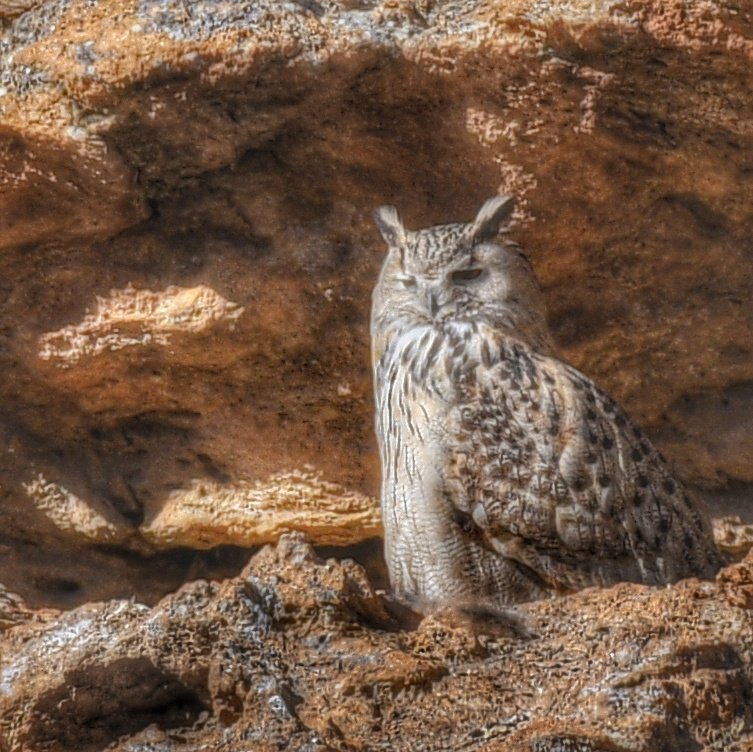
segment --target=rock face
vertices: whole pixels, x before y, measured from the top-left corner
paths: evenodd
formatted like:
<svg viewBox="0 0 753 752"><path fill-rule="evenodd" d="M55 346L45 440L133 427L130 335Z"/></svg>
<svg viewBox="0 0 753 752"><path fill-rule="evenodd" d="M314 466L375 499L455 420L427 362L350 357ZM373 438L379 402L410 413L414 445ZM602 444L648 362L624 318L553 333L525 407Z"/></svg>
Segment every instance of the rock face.
<svg viewBox="0 0 753 752"><path fill-rule="evenodd" d="M531 636L489 635L482 626L430 617L414 629L401 624L369 583L362 568L350 562L318 561L308 546L288 536L276 548L264 548L238 577L219 584L195 581L151 608L128 601L93 604L10 631L0 663L0 748L29 750L229 750L461 750L510 751L743 750L753 743L753 558L727 569L715 584L692 581L657 591L633 584L525 606L519 612Z"/></svg>
<svg viewBox="0 0 753 752"><path fill-rule="evenodd" d="M17 0L0 3L0 578L0 749L75 749L270 748L282 738L302 749L413 748L649 750L742 748L751 724L749 562L724 571L715 585L688 583L660 592L625 586L525 608L535 639L482 640L461 626L426 620L417 631L396 624L357 566L319 563L297 546L262 553L244 574L221 585L196 583L160 602L187 580L235 576L254 549L296 529L317 545L350 546L379 578L377 486L367 329L369 297L383 252L369 215L379 203L398 204L409 227L470 218L484 199L504 190L520 197L512 235L526 248L543 285L553 331L564 356L614 394L709 504L721 544L741 559L753 539L753 213L748 198L753 184L753 18L746 4L692 0L544 3L527 0L314 0L239 2L156 0ZM442 727L442 707L457 713Z"/></svg>
<svg viewBox="0 0 753 752"><path fill-rule="evenodd" d="M174 2L170 0L52 1L3 4L0 79L0 280L0 367L3 503L0 579L35 603L56 605L136 592L148 600L175 587L181 576L161 578L149 556L197 561L199 548L266 544L287 529L304 530L314 543L348 545L380 535L367 330L369 298L382 251L369 217L374 205L394 201L412 226L471 217L483 199L502 190L519 195L514 236L527 248L545 289L552 327L564 355L614 394L650 433L686 480L703 491L717 516L732 513L749 525L753 468L753 277L749 274L753 217L747 199L751 175L751 20L745 10L700 2L572 3L560 7L524 2ZM155 588L139 590L143 572L154 571ZM48 577L52 563L61 568L58 588Z"/></svg>

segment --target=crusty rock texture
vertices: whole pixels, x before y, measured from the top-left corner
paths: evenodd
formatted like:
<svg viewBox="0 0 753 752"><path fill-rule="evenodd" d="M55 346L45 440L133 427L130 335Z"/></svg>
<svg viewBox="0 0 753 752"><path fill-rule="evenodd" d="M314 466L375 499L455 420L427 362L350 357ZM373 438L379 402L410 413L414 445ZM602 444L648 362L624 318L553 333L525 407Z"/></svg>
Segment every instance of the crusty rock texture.
<svg viewBox="0 0 753 752"><path fill-rule="evenodd" d="M741 750L751 743L750 559L723 571L716 583L686 583L658 592L627 585L525 608L534 638L482 638L450 619L397 625L356 565L320 564L302 548L265 549L241 576L221 584L181 584L237 576L253 551L292 530L339 556L344 546L367 565L369 579L383 586L368 342L369 299L383 251L370 218L374 206L394 202L412 227L470 218L484 199L504 190L520 197L512 235L526 247L543 286L552 328L564 356L614 394L709 505L720 544L740 561L753 541L753 85L753 7L725 0L536 1L532 0L196 0L0 0L0 749L268 749L287 738L291 749L428 749Z"/></svg>
<svg viewBox="0 0 753 752"><path fill-rule="evenodd" d="M753 745L753 557L724 571L715 584L690 581L660 591L632 584L529 605L519 611L530 634L527 638L485 631L484 627L435 615L409 627L390 613L389 604L373 590L362 568L351 561L318 560L308 545L290 536L256 555L239 576L220 584L197 580L150 608L127 600L85 605L58 616L48 614L7 634L0 664L0 749L60 751L215 750L479 750L501 752L704 750L744 750Z"/></svg>

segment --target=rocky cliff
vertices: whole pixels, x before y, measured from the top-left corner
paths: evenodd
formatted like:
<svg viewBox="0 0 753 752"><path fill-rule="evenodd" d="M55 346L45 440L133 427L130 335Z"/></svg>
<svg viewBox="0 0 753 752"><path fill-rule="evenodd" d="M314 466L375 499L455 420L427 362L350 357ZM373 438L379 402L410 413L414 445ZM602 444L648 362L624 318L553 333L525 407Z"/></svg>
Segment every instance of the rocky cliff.
<svg viewBox="0 0 753 752"><path fill-rule="evenodd" d="M303 0L276 2L145 0L0 1L0 509L0 584L0 749L123 749L272 749L283 738L299 749L423 748L643 750L742 749L751 734L750 559L723 572L716 583L686 583L659 593L629 585L525 608L531 636L489 636L476 625L398 617L372 586L382 587L367 329L369 298L382 250L369 216L378 203L396 203L410 226L470 218L484 199L502 190L520 197L512 235L526 248L544 287L553 332L564 356L614 394L709 505L722 545L739 559L753 539L753 72L753 6L745 2L692 0L535 2L531 0ZM252 552L288 530L298 530L325 555L354 556L367 566L321 562L298 542L263 551L238 575Z"/></svg>
<svg viewBox="0 0 753 752"><path fill-rule="evenodd" d="M86 605L66 613L38 612L29 625L8 630L0 670L0 749L59 752L109 749L124 752L206 750L482 750L486 752L671 752L750 750L753 743L753 557L724 571L715 584L690 581L659 590L628 584L520 607L514 630L438 615L415 621L391 613L390 603L373 590L362 568L351 561L318 560L307 545L286 535L276 549L264 548L237 577L220 583L194 581L151 608L125 599Z"/></svg>

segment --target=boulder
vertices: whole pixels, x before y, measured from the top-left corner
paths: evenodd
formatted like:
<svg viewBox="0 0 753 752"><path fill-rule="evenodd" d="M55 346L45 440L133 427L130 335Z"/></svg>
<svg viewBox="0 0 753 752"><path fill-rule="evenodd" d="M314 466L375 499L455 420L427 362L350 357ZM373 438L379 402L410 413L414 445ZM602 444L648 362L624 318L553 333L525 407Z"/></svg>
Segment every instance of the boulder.
<svg viewBox="0 0 753 752"><path fill-rule="evenodd" d="M435 615L413 623L395 614L393 605L372 587L363 569L351 561L321 560L299 536L287 535L276 546L263 549L238 576L221 583L194 581L151 608L126 600L92 604L6 631L0 663L0 748L25 751L110 750L315 750L468 749L500 752L576 750L740 750L753 743L753 670L750 647L753 637L753 558L723 570L715 582L686 581L672 588L655 589L627 584L519 607L516 615L527 636L486 623Z"/></svg>

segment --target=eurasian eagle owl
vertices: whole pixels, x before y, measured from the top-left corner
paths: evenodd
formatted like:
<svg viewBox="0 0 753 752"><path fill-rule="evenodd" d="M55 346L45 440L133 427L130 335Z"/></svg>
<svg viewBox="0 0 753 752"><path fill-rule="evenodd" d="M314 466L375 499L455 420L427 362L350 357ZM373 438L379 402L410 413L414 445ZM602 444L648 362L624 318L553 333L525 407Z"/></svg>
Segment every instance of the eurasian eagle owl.
<svg viewBox="0 0 753 752"><path fill-rule="evenodd" d="M556 356L546 322L543 301L529 261L516 243L495 239L513 207L513 198L502 196L487 200L473 222L406 230L393 206L376 210L376 223L389 248L373 297L371 328L376 405L376 426L383 475L381 497L387 563L395 595L423 610L449 606L499 606L621 580L661 585L689 576L712 577L721 563L706 516L671 473L662 457L619 405L586 376Z"/></svg>

